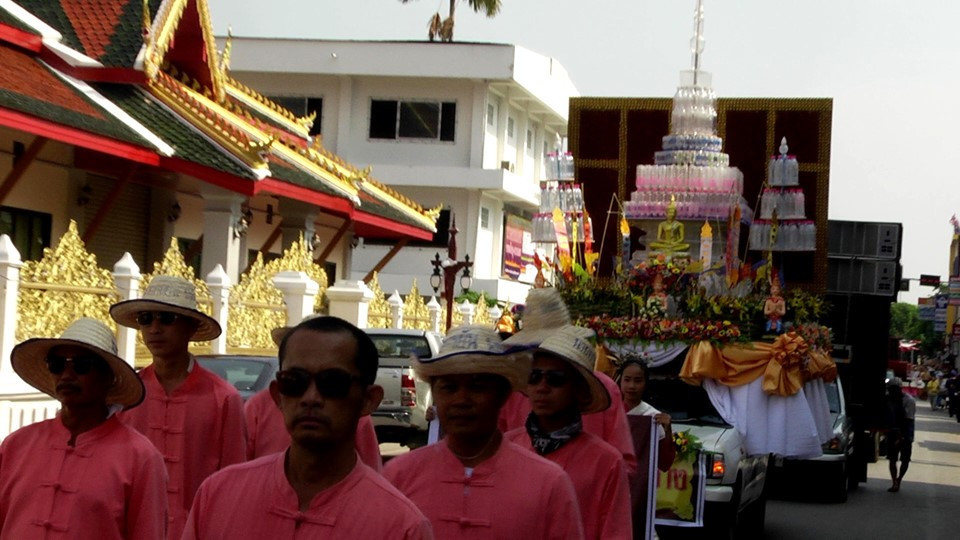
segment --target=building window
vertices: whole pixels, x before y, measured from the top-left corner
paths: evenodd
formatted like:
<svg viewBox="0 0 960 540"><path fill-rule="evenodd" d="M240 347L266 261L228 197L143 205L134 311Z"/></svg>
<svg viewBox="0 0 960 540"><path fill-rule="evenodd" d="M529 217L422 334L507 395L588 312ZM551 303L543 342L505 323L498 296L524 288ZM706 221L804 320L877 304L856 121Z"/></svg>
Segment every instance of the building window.
<svg viewBox="0 0 960 540"><path fill-rule="evenodd" d="M490 230L490 212L489 208L485 207L481 207L480 212L480 225L482 229L486 230Z"/></svg>
<svg viewBox="0 0 960 540"><path fill-rule="evenodd" d="M371 106L369 135L370 139L419 139L447 141L455 141L456 111L456 102L423 101L371 100Z"/></svg>
<svg viewBox="0 0 960 540"><path fill-rule="evenodd" d="M323 99L319 97L302 97L280 96L272 96L268 98L289 111L299 118L307 116L316 111L316 116L313 124L308 135L313 136L321 134L322 130L322 119Z"/></svg>
<svg viewBox="0 0 960 540"><path fill-rule="evenodd" d="M534 138L534 134L533 130L528 129L526 133L526 148L530 150L531 151L533 150Z"/></svg>
<svg viewBox="0 0 960 540"><path fill-rule="evenodd" d="M487 104L487 125L495 128L496 122L496 107L492 104Z"/></svg>
<svg viewBox="0 0 960 540"><path fill-rule="evenodd" d="M50 241L52 218L51 214L4 206L0 206L0 234L8 235L19 252L23 260L39 260L43 255L43 249L50 246Z"/></svg>
<svg viewBox="0 0 960 540"><path fill-rule="evenodd" d="M513 117L508 117L507 128L507 134L508 138L513 139L515 136L515 122Z"/></svg>

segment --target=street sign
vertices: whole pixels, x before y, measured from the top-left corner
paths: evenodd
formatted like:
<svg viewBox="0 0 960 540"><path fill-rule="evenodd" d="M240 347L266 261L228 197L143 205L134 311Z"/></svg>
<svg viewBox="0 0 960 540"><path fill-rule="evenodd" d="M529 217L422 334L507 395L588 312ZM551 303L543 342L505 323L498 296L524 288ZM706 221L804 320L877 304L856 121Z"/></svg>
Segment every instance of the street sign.
<svg viewBox="0 0 960 540"><path fill-rule="evenodd" d="M941 310L941 309L945 310L949 304L947 295L935 295L935 303L936 309Z"/></svg>
<svg viewBox="0 0 960 540"><path fill-rule="evenodd" d="M929 275L921 274L920 278L920 282L921 286L925 286L938 287L941 282L940 275Z"/></svg>

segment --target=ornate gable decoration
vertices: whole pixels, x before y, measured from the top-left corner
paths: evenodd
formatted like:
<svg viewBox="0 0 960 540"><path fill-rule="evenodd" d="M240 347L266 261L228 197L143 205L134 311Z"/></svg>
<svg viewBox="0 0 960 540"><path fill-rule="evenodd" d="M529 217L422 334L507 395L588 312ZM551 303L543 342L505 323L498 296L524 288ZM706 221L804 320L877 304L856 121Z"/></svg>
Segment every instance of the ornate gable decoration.
<svg viewBox="0 0 960 540"><path fill-rule="evenodd" d="M174 65L211 90L216 101L222 101L225 95L224 78L219 65L207 0L165 0L150 24L148 3L143 0L145 36L144 70L149 80L155 79L164 64Z"/></svg>

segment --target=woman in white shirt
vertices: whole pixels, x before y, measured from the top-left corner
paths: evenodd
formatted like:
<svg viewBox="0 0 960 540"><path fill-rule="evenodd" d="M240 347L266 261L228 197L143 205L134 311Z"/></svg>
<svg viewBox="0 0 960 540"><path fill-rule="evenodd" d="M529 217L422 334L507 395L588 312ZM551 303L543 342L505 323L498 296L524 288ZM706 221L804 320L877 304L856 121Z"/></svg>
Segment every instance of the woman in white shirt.
<svg viewBox="0 0 960 540"><path fill-rule="evenodd" d="M669 414L663 413L642 400L648 377L647 366L640 360L633 357L624 361L617 370L616 379L622 394L624 407L629 415L652 416L658 427L659 449L658 468L663 471L668 471L675 458L675 450L671 428L671 418Z"/></svg>

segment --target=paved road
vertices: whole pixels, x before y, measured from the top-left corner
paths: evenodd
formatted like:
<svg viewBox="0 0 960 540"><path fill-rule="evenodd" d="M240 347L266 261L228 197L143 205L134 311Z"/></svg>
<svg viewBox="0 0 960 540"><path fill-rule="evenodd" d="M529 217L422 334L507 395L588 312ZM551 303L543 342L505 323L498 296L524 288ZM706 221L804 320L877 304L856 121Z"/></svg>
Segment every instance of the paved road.
<svg viewBox="0 0 960 540"><path fill-rule="evenodd" d="M918 402L917 425L912 462L899 493L887 493L891 483L885 459L868 467L868 482L849 494L849 501L844 504L822 504L810 501L812 497L801 495L790 501L770 500L767 508L766 539L813 539L872 540L877 539L960 540L960 423L942 411L930 411L928 403Z"/></svg>

